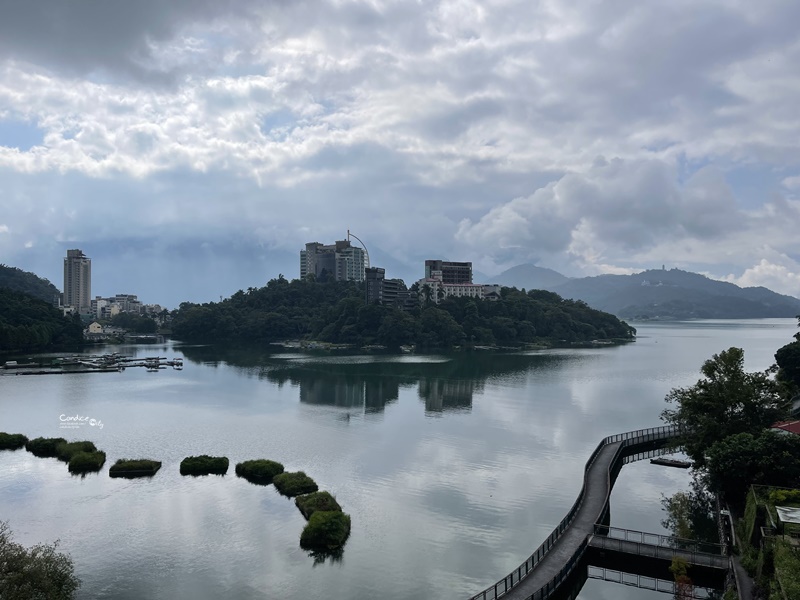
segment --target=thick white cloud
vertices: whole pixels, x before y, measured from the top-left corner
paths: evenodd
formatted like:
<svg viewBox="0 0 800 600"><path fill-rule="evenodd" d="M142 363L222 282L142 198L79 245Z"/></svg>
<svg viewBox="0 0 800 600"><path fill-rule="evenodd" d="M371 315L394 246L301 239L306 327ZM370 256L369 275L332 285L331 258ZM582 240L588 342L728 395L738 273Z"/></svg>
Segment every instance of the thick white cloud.
<svg viewBox="0 0 800 600"><path fill-rule="evenodd" d="M723 236L729 236L744 224L730 189L717 169L708 167L699 170L683 183L678 183L676 167L662 160L597 160L586 172L568 174L528 196L515 199L491 210L476 222L466 219L460 223L457 237L463 244L477 252L483 251L497 262L519 257L529 260L570 252L579 262L592 264L607 261L611 258L643 252L664 243L670 244L689 239L712 241Z"/></svg>
<svg viewBox="0 0 800 600"><path fill-rule="evenodd" d="M800 60L800 5L790 0L759 3L705 1L576 3L449 0L411 4L392 0L309 2L139 2L130 4L33 0L4 6L0 28L0 210L9 229L2 251L10 262L30 242L40 249L58 239L80 243L158 235L199 242L247 239L265 247L295 252L305 240L339 238L347 227L407 264L435 255L479 261L484 270L538 258L550 266L591 273L624 270L672 260L691 265L725 264L719 276L758 265L765 231L776 250L789 256L799 252L788 228L797 218L790 192L800 171L797 64ZM3 142L3 122L32 124L43 139L26 151ZM763 194L754 199L746 177L753 169L765 173Z"/></svg>
<svg viewBox="0 0 800 600"><path fill-rule="evenodd" d="M774 263L767 259L763 259L757 264L747 269L739 276L730 275L722 279L744 287L751 287L762 286L784 294L791 295L796 297L800 296L800 263L785 256L778 257L779 263Z"/></svg>

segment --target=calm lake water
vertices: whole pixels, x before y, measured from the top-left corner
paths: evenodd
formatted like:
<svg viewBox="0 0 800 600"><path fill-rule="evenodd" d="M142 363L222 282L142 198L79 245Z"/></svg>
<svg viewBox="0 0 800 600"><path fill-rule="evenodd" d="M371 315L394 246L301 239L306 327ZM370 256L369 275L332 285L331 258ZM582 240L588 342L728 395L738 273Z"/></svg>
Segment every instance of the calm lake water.
<svg viewBox="0 0 800 600"><path fill-rule="evenodd" d="M510 572L536 548L569 509L581 486L584 462L603 435L658 425L664 397L672 387L694 384L703 361L733 345L744 348L747 370L764 370L796 331L795 319L638 324L638 341L623 347L502 354L328 356L289 352L258 353L176 345L107 347L102 350L141 356L185 357L184 371L131 369L117 374L0 377L0 431L91 440L108 454L108 462L99 474L76 478L56 459L37 459L25 451L0 452L0 519L9 521L18 541L29 544L60 539L83 582L79 598L233 598L352 599L467 598ZM352 517L352 533L340 559L317 562L298 546L305 521L293 503L269 487L254 486L232 474L234 463L253 458L278 459L289 470L303 470L334 495ZM660 499L688 486L686 471L653 466L647 461L624 467L612 495L612 526L662 532ZM177 470L182 457L199 454L226 455L232 462L228 476L181 477ZM122 457L161 459L162 470L150 480L110 479L107 466ZM589 580L580 596L583 600L660 598L664 595ZM102 422L102 426L61 429L60 415L82 415Z"/></svg>

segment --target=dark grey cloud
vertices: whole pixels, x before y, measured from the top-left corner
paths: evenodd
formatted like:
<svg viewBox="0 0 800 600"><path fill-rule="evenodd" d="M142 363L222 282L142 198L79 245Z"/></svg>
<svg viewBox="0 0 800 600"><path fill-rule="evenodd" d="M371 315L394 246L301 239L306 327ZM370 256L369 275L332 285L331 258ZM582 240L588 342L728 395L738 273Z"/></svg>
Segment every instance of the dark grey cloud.
<svg viewBox="0 0 800 600"><path fill-rule="evenodd" d="M22 2L2 0L0 4L0 57L35 64L72 76L81 76L94 73L109 79L168 80L174 75L174 67L162 63L153 46L172 40L176 34L197 23L210 24L220 19L241 19L248 16L250 3L220 0L139 0L128 2L88 0L34 0Z"/></svg>

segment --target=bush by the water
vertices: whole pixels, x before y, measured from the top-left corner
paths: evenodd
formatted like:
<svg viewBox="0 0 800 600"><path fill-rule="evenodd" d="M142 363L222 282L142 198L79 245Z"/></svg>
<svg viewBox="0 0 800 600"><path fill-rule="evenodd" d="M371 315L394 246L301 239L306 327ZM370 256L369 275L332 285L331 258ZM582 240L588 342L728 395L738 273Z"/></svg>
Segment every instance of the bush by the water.
<svg viewBox="0 0 800 600"><path fill-rule="evenodd" d="M350 531L350 516L340 511L318 511L313 513L301 535L300 544L304 549L317 550L329 550L341 547L348 538Z"/></svg>
<svg viewBox="0 0 800 600"><path fill-rule="evenodd" d="M38 544L29 548L15 542L7 522L0 521L0 598L11 600L35 599L48 600L67 600L73 598L75 592L80 586L80 579L75 576L73 562L69 555L58 551L58 542L50 544Z"/></svg>
<svg viewBox="0 0 800 600"><path fill-rule="evenodd" d="M224 475L228 471L229 461L228 457L214 457L205 455L185 457L180 464L180 473L183 475L195 475L218 474Z"/></svg>
<svg viewBox="0 0 800 600"><path fill-rule="evenodd" d="M288 497L292 497L317 491L318 487L314 480L301 471L299 472L284 472L274 477L273 482L280 493Z"/></svg>
<svg viewBox="0 0 800 600"><path fill-rule="evenodd" d="M61 444L65 444L66 440L63 438L47 438L39 437L28 441L27 441L25 445L26 450L38 457L55 457L57 447Z"/></svg>
<svg viewBox="0 0 800 600"><path fill-rule="evenodd" d="M128 478L152 476L161 468L162 462L146 459L119 459L109 468L109 475L112 477L124 477Z"/></svg>
<svg viewBox="0 0 800 600"><path fill-rule="evenodd" d="M106 457L105 452L99 451L86 452L80 451L71 456L68 465L68 470L72 473L82 473L99 471L105 463Z"/></svg>
<svg viewBox="0 0 800 600"><path fill-rule="evenodd" d="M244 478L251 482L266 485L272 483L274 477L284 472L284 466L278 462L264 459L245 461L237 464L235 470L237 476Z"/></svg>
<svg viewBox="0 0 800 600"><path fill-rule="evenodd" d="M65 462L69 462L77 453L93 453L98 451L93 442L89 441L76 441L74 442L67 442L61 443L56 446L56 458Z"/></svg>
<svg viewBox="0 0 800 600"><path fill-rule="evenodd" d="M0 450L16 450L22 448L28 440L28 438L21 434L11 434L3 432L0 432Z"/></svg>
<svg viewBox="0 0 800 600"><path fill-rule="evenodd" d="M341 512L341 507L333 496L328 491L319 491L308 494L299 496L295 500L295 504L303 515L308 520L315 512L322 511L326 512L335 511Z"/></svg>

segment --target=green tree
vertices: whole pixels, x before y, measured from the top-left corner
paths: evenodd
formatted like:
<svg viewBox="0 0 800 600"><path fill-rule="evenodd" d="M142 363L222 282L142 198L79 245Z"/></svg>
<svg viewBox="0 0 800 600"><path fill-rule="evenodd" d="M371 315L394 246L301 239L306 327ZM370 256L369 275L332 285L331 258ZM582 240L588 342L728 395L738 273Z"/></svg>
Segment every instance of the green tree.
<svg viewBox="0 0 800 600"><path fill-rule="evenodd" d="M75 576L73 563L69 556L57 551L58 541L51 544L40 544L27 548L13 541L13 537L7 522L0 521L0 597L4 600L67 600L72 598L80 585L80 580Z"/></svg>
<svg viewBox="0 0 800 600"><path fill-rule="evenodd" d="M800 437L766 430L754 435L750 433L740 433L726 438L714 444L707 452L706 473L708 488L721 490L732 503L741 503L751 484L790 487L800 484Z"/></svg>
<svg viewBox="0 0 800 600"><path fill-rule="evenodd" d="M775 357L776 363L779 369L778 374L778 379L785 382L792 384L793 388L792 391L796 391L800 386L800 341L794 341L782 347L776 352Z"/></svg>
<svg viewBox="0 0 800 600"><path fill-rule="evenodd" d="M672 389L665 400L676 408L663 410L661 417L666 423L683 428L682 441L687 455L694 461L696 467L704 467L707 452L712 445L732 435L743 433L757 434L788 414L788 404L778 393L778 387L767 372L748 373L744 371L744 353L742 349L733 347L705 361L701 369L704 378L691 387Z"/></svg>

